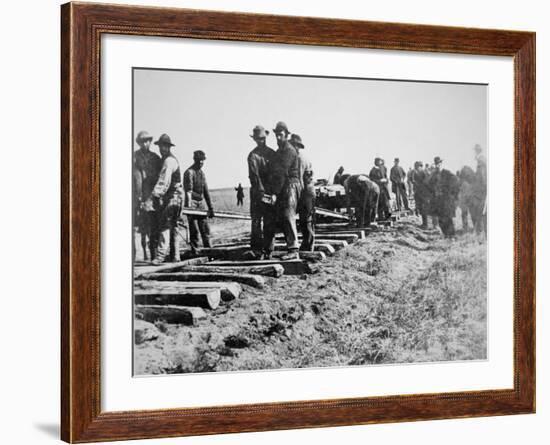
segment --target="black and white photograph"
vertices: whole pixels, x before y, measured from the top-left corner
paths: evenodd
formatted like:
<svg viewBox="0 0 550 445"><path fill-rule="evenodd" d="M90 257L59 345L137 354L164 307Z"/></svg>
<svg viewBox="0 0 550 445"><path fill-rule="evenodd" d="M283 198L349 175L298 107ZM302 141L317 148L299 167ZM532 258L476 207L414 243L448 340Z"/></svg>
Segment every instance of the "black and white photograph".
<svg viewBox="0 0 550 445"><path fill-rule="evenodd" d="M433 82L420 79L406 80L165 69L156 67L135 67L132 72L133 96L133 126L127 161L132 163L132 202L133 316L133 372L135 376L430 363L486 360L488 356L487 333L487 171L488 133L487 84Z"/></svg>

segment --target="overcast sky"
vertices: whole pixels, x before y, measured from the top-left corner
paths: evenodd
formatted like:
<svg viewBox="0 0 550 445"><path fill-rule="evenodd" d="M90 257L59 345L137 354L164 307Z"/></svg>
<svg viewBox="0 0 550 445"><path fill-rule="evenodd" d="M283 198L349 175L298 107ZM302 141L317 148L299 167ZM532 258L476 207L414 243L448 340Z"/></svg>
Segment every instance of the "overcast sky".
<svg viewBox="0 0 550 445"><path fill-rule="evenodd" d="M374 80L194 72L134 69L134 138L139 130L146 130L156 138L166 132L177 146L172 149L184 170L192 163L192 151L200 149L206 152L205 170L210 188L232 187L240 182L245 186L249 186L246 158L255 145L250 136L255 125L260 124L270 131L267 142L271 148L278 148L272 130L279 119L285 121L291 131L300 134L317 178L332 177L341 164L348 173L369 173L375 156L381 156L390 167L395 157L400 158L402 166L407 169L417 160L432 163L435 155L443 158L445 167L454 172L464 165L475 166L473 146L479 142L486 153L487 139L487 87L483 85L430 83ZM157 145L151 148L158 153Z"/></svg>

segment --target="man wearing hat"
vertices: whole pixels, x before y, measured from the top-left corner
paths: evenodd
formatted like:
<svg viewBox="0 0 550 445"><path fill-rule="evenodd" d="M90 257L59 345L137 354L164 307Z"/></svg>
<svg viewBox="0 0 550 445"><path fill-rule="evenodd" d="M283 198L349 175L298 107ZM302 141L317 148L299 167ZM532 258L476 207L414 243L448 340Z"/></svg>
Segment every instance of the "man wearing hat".
<svg viewBox="0 0 550 445"><path fill-rule="evenodd" d="M377 184L380 191L378 203L378 220L385 220L389 219L391 215L390 206L390 197L388 187L388 181L382 158L376 157L374 161L374 165L369 174L369 178Z"/></svg>
<svg viewBox="0 0 550 445"><path fill-rule="evenodd" d="M378 204L380 189L376 183L368 178L365 174L350 175L344 182L346 197L347 212L351 221L351 208L355 208L355 218L358 227L368 227L370 223L375 221Z"/></svg>
<svg viewBox="0 0 550 445"><path fill-rule="evenodd" d="M429 202L431 193L427 185L428 174L421 161L416 161L414 164L414 169L411 176L411 180L413 184L414 191L415 207L417 214L421 215L422 222L421 229L428 229Z"/></svg>
<svg viewBox="0 0 550 445"><path fill-rule="evenodd" d="M273 194L270 183L270 172L274 162L275 151L266 145L266 139L269 133L263 126L257 125L253 130L250 136L255 142L256 146L249 154L247 159L250 184L250 203L251 225L251 251L244 254L249 259L261 259L263 254L266 258L270 256L274 246L274 238L268 239L264 236L265 232L274 232L274 207L275 203L272 198Z"/></svg>
<svg viewBox="0 0 550 445"><path fill-rule="evenodd" d="M158 178L162 163L160 158L157 154L150 151L150 147L153 137L146 131L140 131L137 135L136 139L139 149L134 152L134 163L133 167L134 185L134 224L141 236L141 244L143 251L143 259L146 260L155 258L158 239L157 216L152 201L152 192ZM135 257L135 244L134 246L134 259Z"/></svg>
<svg viewBox="0 0 550 445"><path fill-rule="evenodd" d="M207 216L197 215L188 215L191 248L194 254L198 254L199 240L199 232L202 239L204 247L211 247L210 238L210 229L208 219L214 217L214 211L211 200L205 174L202 168L206 159L205 153L201 150L196 150L193 154L193 159L194 163L185 171L184 176L183 184L185 195L185 207L200 210L208 210Z"/></svg>
<svg viewBox="0 0 550 445"><path fill-rule="evenodd" d="M315 239L314 223L315 203L315 189L313 185L313 172L311 163L304 154L304 145L299 134L292 134L289 143L295 147L299 157L299 176L302 181L302 189L298 199L298 204L297 208L299 219L300 230L302 234L302 241L299 250L304 251L313 251Z"/></svg>
<svg viewBox="0 0 550 445"><path fill-rule="evenodd" d="M162 158L162 168L152 194L158 208L159 220L159 236L155 262L154 263L159 264L166 260L173 261L179 261L179 241L177 231L177 223L181 212L182 200L182 178L179 163L175 157L171 152L171 149L174 145L167 134L162 134L157 141L154 142L159 148Z"/></svg>
<svg viewBox="0 0 550 445"><path fill-rule="evenodd" d="M446 169L441 168L443 161L438 155L434 159L434 170L428 181L428 186L431 192L431 203L432 212L438 219L439 226L445 237L454 237L455 231L453 219L455 215L459 191L459 181L457 176Z"/></svg>
<svg viewBox="0 0 550 445"><path fill-rule="evenodd" d="M394 158L394 165L390 171L390 179L392 183L392 190L396 197L396 204L399 211L402 209L403 205L407 211L409 208L406 190L405 183L407 176L406 172L399 164L399 158Z"/></svg>
<svg viewBox="0 0 550 445"><path fill-rule="evenodd" d="M282 226L286 241L288 253L282 258L286 260L299 258L298 249L299 251L296 223L296 217L298 201L300 195L303 187L303 183L300 177L300 165L298 153L288 140L290 132L285 122L280 121L276 125L274 132L277 140L278 148L275 154L272 171L271 181L272 191L277 196L277 202L275 207L277 220ZM266 242L272 239L275 233L274 227L270 227L266 234Z"/></svg>

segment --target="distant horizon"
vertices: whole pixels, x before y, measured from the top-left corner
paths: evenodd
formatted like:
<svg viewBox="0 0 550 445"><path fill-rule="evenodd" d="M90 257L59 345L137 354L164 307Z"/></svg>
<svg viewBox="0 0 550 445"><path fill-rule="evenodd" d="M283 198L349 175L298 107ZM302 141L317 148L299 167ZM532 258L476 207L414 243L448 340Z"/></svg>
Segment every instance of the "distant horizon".
<svg viewBox="0 0 550 445"><path fill-rule="evenodd" d="M173 152L184 170L192 164L192 151L199 149L205 151L207 158L204 168L211 190L236 187L240 181L244 188L249 186L246 158L255 145L250 136L255 125L263 125L269 132L267 145L277 149L272 129L279 120L285 121L291 131L300 134L306 146L304 152L313 165L314 177L331 180L339 166L344 165L346 174L369 173L375 157L382 157L390 169L396 156L401 159L400 165L407 171L418 160L432 165L435 155L444 159L443 166L453 172L465 165L475 166L473 146L478 142L487 154L487 86L478 84L444 83L408 80L383 80L284 75L144 69L133 69L134 93L133 139L140 130L146 130L156 139L163 133L169 134L175 144ZM151 150L158 153L158 148L152 144ZM134 141L133 150L138 148Z"/></svg>

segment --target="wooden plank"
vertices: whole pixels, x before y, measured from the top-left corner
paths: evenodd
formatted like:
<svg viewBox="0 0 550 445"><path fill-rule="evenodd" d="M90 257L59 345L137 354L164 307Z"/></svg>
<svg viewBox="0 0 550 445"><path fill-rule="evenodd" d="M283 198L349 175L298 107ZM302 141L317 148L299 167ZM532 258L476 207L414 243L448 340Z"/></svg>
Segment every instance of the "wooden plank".
<svg viewBox="0 0 550 445"><path fill-rule="evenodd" d="M316 231L317 229L330 228L328 229L337 228L343 228L348 229L353 228L351 227L349 222L343 222L341 223L333 222L331 223L316 223L315 225Z"/></svg>
<svg viewBox="0 0 550 445"><path fill-rule="evenodd" d="M187 307L164 305L135 305L134 310L136 318L153 323L157 321L161 321L172 324L176 324L193 325L198 320L206 318L206 314L202 308L196 307Z"/></svg>
<svg viewBox="0 0 550 445"><path fill-rule="evenodd" d="M243 266L241 265L229 268L217 268L211 265L206 264L201 266L186 266L181 272L197 272L220 273L229 273L227 272L242 274L249 274L258 275L277 278L283 275L284 271L283 267L278 264L247 266Z"/></svg>
<svg viewBox="0 0 550 445"><path fill-rule="evenodd" d="M208 261L208 257L198 257L176 262L170 263L166 263L155 266L150 264L146 266L134 266L134 277L138 277L143 274L149 273L164 272L176 271L180 269L184 266L202 264Z"/></svg>
<svg viewBox="0 0 550 445"><path fill-rule="evenodd" d="M327 245L331 246L334 250L339 250L341 249L349 246L349 244L346 240L342 240L328 239L320 238L315 240L315 245L319 244L322 245Z"/></svg>
<svg viewBox="0 0 550 445"><path fill-rule="evenodd" d="M322 239L326 233L351 234L357 235L359 240L365 239L366 238L366 234L372 231L373 230L369 227L370 228L365 228L354 230L345 230L337 229L329 230L325 229L319 230L316 231L316 236L320 239Z"/></svg>
<svg viewBox="0 0 550 445"><path fill-rule="evenodd" d="M216 309L220 304L221 293L219 289L189 289L174 288L170 289L134 289L134 303L142 305L163 305L192 306L201 307L211 309Z"/></svg>
<svg viewBox="0 0 550 445"><path fill-rule="evenodd" d="M272 259L270 260L261 260L239 261L213 261L204 265L210 267L224 267L247 266L278 264L283 267L285 275L299 275L312 273L316 270L310 264L302 260L293 260L283 261L276 259ZM273 252L274 255L278 253L282 255L287 252ZM307 252L310 253L314 253L323 255L326 258L322 252Z"/></svg>
<svg viewBox="0 0 550 445"><path fill-rule="evenodd" d="M224 247L200 248L198 254L202 257L206 257L215 259L228 260L232 260L239 259L243 253L250 249L245 245L236 245L238 246ZM182 253L182 256L191 256L194 254L189 250L187 250Z"/></svg>
<svg viewBox="0 0 550 445"><path fill-rule="evenodd" d="M318 243L316 241L314 245L314 252L321 252L325 254L326 256L330 256L334 255L335 251L335 250L332 246L327 243L328 244ZM274 250L277 252L283 251L286 252L287 248L286 244L280 243L276 243L274 246Z"/></svg>
<svg viewBox="0 0 550 445"><path fill-rule="evenodd" d="M323 233L322 234L322 239L327 240L333 239L334 240L343 240L349 243L351 243L356 242L359 238L359 236L355 234L344 234L333 232L325 232ZM321 234L319 234L319 238L321 238Z"/></svg>
<svg viewBox="0 0 550 445"><path fill-rule="evenodd" d="M300 261L304 261L310 263L320 262L326 260L326 256L323 252L309 251L300 251L299 253ZM272 258L280 259L287 254L286 246L285 249L281 251L276 251L272 252ZM290 260L293 261L295 260Z"/></svg>
<svg viewBox="0 0 550 445"><path fill-rule="evenodd" d="M225 302L231 301L239 297L242 290L241 284L234 282L199 282L201 281L193 282L173 282L145 280L134 281L134 288L141 289L174 289L178 290L195 289L220 289L221 300Z"/></svg>
<svg viewBox="0 0 550 445"><path fill-rule="evenodd" d="M142 276L143 279L163 281L205 281L209 282L216 281L231 281L236 282L254 287L261 288L264 286L265 282L264 278L258 275L246 274L224 273L187 272L177 272L173 273L156 273L146 274ZM212 263L204 263L206 264L213 264Z"/></svg>

